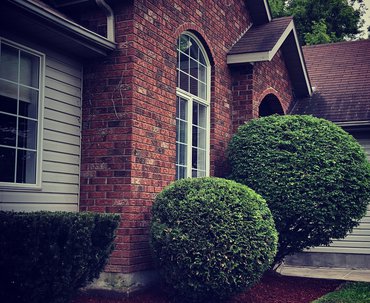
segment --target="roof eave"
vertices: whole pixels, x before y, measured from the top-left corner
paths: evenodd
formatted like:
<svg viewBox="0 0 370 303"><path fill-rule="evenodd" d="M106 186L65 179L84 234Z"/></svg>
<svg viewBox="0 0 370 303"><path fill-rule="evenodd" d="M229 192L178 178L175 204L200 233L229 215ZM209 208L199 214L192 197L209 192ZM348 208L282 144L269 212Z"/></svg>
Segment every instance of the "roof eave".
<svg viewBox="0 0 370 303"><path fill-rule="evenodd" d="M299 60L298 64L293 66L301 70L302 75L304 79L305 85L304 92L300 95L311 96L312 94L312 90L308 74L301 47L300 46L297 35L293 20L292 19L272 49L261 52L247 53L231 54L227 55L227 63L231 65L232 64L238 64L253 63L263 61L271 61L280 48L282 47L284 43L292 43L291 40L287 40L288 36L292 34L294 38L293 46L297 52Z"/></svg>
<svg viewBox="0 0 370 303"><path fill-rule="evenodd" d="M103 56L116 48L116 43L110 41L106 38L75 23L63 17L63 16L52 13L36 3L22 0L7 0L11 3L15 5L23 11L30 15L43 21L50 27L57 30L65 35L68 35L75 43L79 43L82 47L87 49L88 56ZM85 56L82 52L80 55Z"/></svg>

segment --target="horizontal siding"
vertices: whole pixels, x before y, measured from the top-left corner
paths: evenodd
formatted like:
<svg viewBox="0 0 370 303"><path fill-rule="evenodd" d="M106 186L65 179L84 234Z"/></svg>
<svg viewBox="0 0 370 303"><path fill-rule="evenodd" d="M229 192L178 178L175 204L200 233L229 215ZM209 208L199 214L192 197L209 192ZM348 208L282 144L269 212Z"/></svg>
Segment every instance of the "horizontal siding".
<svg viewBox="0 0 370 303"><path fill-rule="evenodd" d="M82 67L80 63L51 51L40 49L46 55L45 66L44 108L43 125L42 160L42 184L41 189L33 190L18 190L0 189L0 209L4 210L27 211L47 210L52 211L78 211L79 195L80 151L81 107Z"/></svg>
<svg viewBox="0 0 370 303"><path fill-rule="evenodd" d="M339 240L335 240L330 246L326 247L317 247L309 250L315 252L345 253L366 254L370 254L370 204L365 217L360 220L360 225L353 230L346 238ZM367 132L353 133L353 135L364 148L370 162L370 131Z"/></svg>

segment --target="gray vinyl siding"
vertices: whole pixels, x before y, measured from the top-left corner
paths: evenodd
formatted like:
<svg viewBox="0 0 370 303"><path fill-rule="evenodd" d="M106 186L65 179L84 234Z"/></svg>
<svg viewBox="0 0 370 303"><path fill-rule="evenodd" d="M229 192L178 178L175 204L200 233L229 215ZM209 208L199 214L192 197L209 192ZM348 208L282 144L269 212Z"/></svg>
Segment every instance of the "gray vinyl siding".
<svg viewBox="0 0 370 303"><path fill-rule="evenodd" d="M334 241L329 247L319 247L309 250L315 252L345 253L366 254L370 255L370 206L369 204L366 215L360 222L360 225L353 230L353 232L343 239ZM361 132L352 132L352 134L364 148L370 162L370 130Z"/></svg>
<svg viewBox="0 0 370 303"><path fill-rule="evenodd" d="M45 71L43 110L43 140L39 143L42 147L42 176L41 189L26 189L0 188L0 210L30 211L45 210L55 211L59 210L66 211L78 211L79 195L80 153L81 113L82 67L80 63L57 53L41 47L25 45L45 54Z"/></svg>

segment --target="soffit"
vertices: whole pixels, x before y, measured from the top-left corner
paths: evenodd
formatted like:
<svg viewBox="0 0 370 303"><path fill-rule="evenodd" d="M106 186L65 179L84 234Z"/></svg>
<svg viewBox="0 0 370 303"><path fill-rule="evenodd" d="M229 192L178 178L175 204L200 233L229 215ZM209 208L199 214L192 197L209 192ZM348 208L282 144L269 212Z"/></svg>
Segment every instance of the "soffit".
<svg viewBox="0 0 370 303"><path fill-rule="evenodd" d="M7 0L1 3L0 18L0 25L5 30L17 31L40 43L44 43L58 49L82 58L90 58L104 56L111 51L115 49L116 45L107 39L79 25L57 11L39 1L29 0L25 1L19 0Z"/></svg>

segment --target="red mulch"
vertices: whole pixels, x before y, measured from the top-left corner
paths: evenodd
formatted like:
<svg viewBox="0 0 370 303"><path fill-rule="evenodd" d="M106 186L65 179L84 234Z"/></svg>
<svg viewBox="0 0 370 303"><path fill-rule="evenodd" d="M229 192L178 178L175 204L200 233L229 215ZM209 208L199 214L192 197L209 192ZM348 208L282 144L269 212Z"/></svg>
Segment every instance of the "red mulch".
<svg viewBox="0 0 370 303"><path fill-rule="evenodd" d="M304 278L275 275L268 274L264 276L261 282L248 291L238 295L231 299L226 303L309 303L325 294L334 290L342 283L341 281ZM128 299L122 294L122 298L117 295L110 299L96 296L89 296L85 294L80 295L71 303L171 303L171 300L164 294L157 290L153 290L140 294L134 295Z"/></svg>

